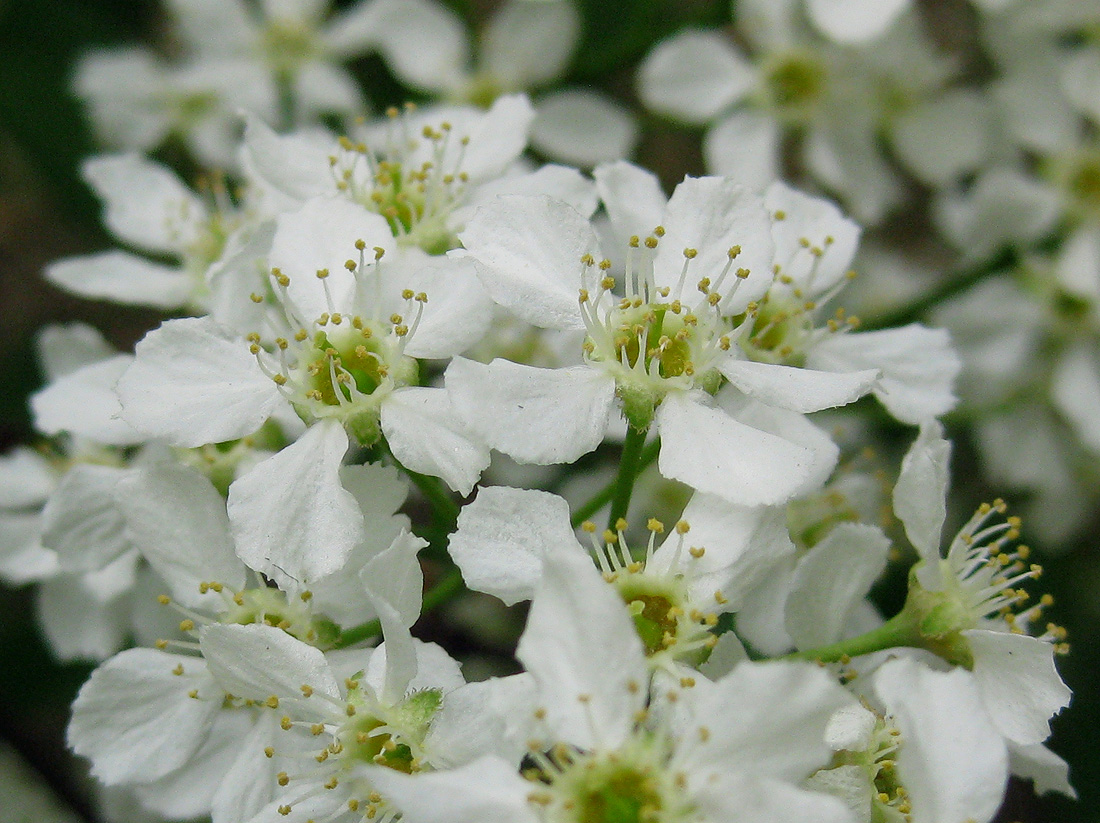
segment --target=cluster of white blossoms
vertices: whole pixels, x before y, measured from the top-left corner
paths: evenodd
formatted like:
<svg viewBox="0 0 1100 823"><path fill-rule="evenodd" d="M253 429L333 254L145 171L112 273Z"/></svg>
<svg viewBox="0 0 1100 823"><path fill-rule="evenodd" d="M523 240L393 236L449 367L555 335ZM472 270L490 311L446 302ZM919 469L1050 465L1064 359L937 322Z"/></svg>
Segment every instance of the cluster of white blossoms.
<svg viewBox="0 0 1100 823"><path fill-rule="evenodd" d="M989 823L998 813L1011 775L1072 797L1067 764L1044 744L1071 694L1054 667L1067 633L1043 617L1051 596L1029 591L1040 574L1004 501L984 505L947 539L950 444L938 419L956 409L955 378L990 367L1008 384L1003 405L976 425L982 448L1009 450L1007 481L1039 484L1052 519L1076 502L1019 451L1043 452L1046 395L1021 395L1019 362L1036 346L1053 359L1048 398L1089 446L1100 451L1098 154L1034 141L1012 92L979 99L956 66L927 43L907 2L740 0L733 18L740 34L691 28L657 45L638 69L640 98L655 110L711 126L704 147L713 176L686 176L667 194L655 172L627 161L639 128L630 114L587 89L545 90L566 71L580 35L579 9L565 0L510 0L490 19L473 62L462 22L433 0L362 0L331 12L322 0L170 0L182 53L170 63L138 50L88 57L76 81L96 125L118 152L88 158L82 169L121 248L52 262L45 277L79 296L163 310L166 318L126 353L83 324L49 327L38 338L46 385L30 399L40 443L0 456L0 575L11 584L37 583L39 619L58 657L98 663L74 701L67 741L97 781L155 820L225 823ZM977 358L960 358L949 332L917 321L864 324L844 300L867 305L877 267L860 268L861 226L829 198L778 178L791 163L870 224L902 205L906 172L931 189L941 224L973 262L1017 244L1015 266L940 309ZM975 4L1006 60L1004 84L1045 82L1009 45L1040 27L1065 81L1066 116L1093 117L1086 139L1096 142L1099 52L1063 36L1078 31L1069 5L1037 1ZM344 62L373 52L401 82L438 100L357 117L365 100ZM143 155L173 133L208 171L193 190L175 170ZM495 670L471 662L493 630L477 613L526 623ZM884 615L869 594L890 568L909 570L904 606ZM1049 221L1008 208L1061 185ZM893 432L895 449L861 458L878 431ZM1066 244L1030 248L1059 227Z"/></svg>

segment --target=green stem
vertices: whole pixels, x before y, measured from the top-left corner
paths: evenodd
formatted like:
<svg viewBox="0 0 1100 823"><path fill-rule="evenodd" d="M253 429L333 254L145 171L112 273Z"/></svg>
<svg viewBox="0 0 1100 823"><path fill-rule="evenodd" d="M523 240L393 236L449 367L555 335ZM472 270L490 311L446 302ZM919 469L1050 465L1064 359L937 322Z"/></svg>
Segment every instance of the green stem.
<svg viewBox="0 0 1100 823"><path fill-rule="evenodd" d="M578 527L611 501L617 488L617 480L608 484L574 512L571 518L571 524L574 529ZM638 474L640 474L656 460L660 449L660 439L656 438L645 446L638 462Z"/></svg>
<svg viewBox="0 0 1100 823"><path fill-rule="evenodd" d="M424 593L422 603L422 613L429 611L450 600L465 587L460 570L454 566L442 576L435 585ZM342 631L335 643L335 648L340 649L382 635L380 620L374 619Z"/></svg>
<svg viewBox="0 0 1100 823"><path fill-rule="evenodd" d="M393 454L388 445L384 444L387 452L394 465L407 476L431 504L436 525L445 532L451 532L456 524L460 508L438 477L421 474L405 467Z"/></svg>
<svg viewBox="0 0 1100 823"><path fill-rule="evenodd" d="M381 635L381 626L380 622L377 618L342 631L333 646L338 649L346 648L358 643Z"/></svg>
<svg viewBox="0 0 1100 823"><path fill-rule="evenodd" d="M627 515L635 481L640 471L640 461L649 427L640 430L628 425L620 459L619 469L614 488L608 526L613 530L616 522Z"/></svg>
<svg viewBox="0 0 1100 823"><path fill-rule="evenodd" d="M918 627L917 617L909 608L903 610L879 627L856 637L814 649L792 653L775 659L816 661L824 663L836 662L844 659L903 646L920 647L924 645Z"/></svg>
<svg viewBox="0 0 1100 823"><path fill-rule="evenodd" d="M1004 252L992 260L949 277L925 293L915 301L879 316L864 320L859 326L859 330L876 330L901 326L921 319L926 312L950 298L968 289L992 273L1010 267L1016 259L1011 252Z"/></svg>

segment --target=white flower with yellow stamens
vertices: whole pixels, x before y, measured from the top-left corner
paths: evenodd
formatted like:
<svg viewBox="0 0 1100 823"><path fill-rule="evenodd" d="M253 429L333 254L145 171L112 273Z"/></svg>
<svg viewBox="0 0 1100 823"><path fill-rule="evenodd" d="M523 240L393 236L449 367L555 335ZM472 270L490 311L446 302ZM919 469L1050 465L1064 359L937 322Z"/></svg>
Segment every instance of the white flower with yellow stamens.
<svg viewBox="0 0 1100 823"><path fill-rule="evenodd" d="M461 237L490 296L523 319L543 328L585 330L584 365L562 369L539 369L499 360L483 365L456 358L447 370L447 388L458 415L489 444L523 463L566 463L595 448L603 439L616 398L628 423L639 432L655 428L662 440L659 465L663 475L744 505L779 503L820 481L836 459L835 447L801 418L801 414L850 403L874 386L877 370L824 371L746 362L737 342L751 332L762 298L772 283L775 248L765 202L746 188L724 178L689 178L679 185L667 205L650 196L663 216L647 237L634 233L627 242L624 282L611 277L612 261L596 259L597 237L588 220L564 203L537 197L501 197L477 211ZM621 198L608 205L614 222L622 202L635 206L619 224L632 230L655 209L642 207L642 198ZM751 396L773 408L766 424L740 422L750 411L735 410ZM617 193L638 188L637 175L631 175ZM714 397L725 380L736 389Z"/></svg>
<svg viewBox="0 0 1100 823"><path fill-rule="evenodd" d="M728 504L713 496L696 494L670 534L657 544L665 526L652 518L647 525L650 535L644 552L633 552L627 542L624 521L598 538L592 523L582 526L592 542L590 551L583 547L570 527L568 507L563 499L547 492L501 487L483 487L475 500L463 508L448 547L470 588L495 595L508 604L532 598L550 558L562 555L581 556L589 554L626 605L652 667L676 674L678 665L694 665L705 659L716 638L711 631L719 614L738 610L745 595L756 586L775 563L794 552L780 511L759 508L750 516L730 516Z"/></svg>
<svg viewBox="0 0 1100 823"><path fill-rule="evenodd" d="M1053 653L1063 648L1064 630L1050 624L1040 637L1027 633L1051 599L1046 595L1033 607L1022 606L1028 596L1018 585L1040 575L1040 566L1029 564L1027 547L1008 548L1019 536L1019 519L1012 517L1002 520L1006 509L1003 502L983 506L953 539L944 558L938 548L944 519L950 444L942 438L940 425L928 422L906 456L894 494L894 509L921 558L910 575L910 593L905 609L913 611L924 647L971 671L994 725L1009 741L1022 746L1040 743L1049 735L1049 718L1069 704L1070 694L1054 666Z"/></svg>
<svg viewBox="0 0 1100 823"><path fill-rule="evenodd" d="M313 132L278 135L258 120L250 120L241 153L249 182L249 200L264 212L277 213L295 209L311 197L328 196L346 198L386 218L399 245L438 255L460 246L456 235L477 205L501 193L539 192L563 198L590 214L597 206L592 184L573 169L549 164L529 172L516 165L525 147L533 111L525 96L515 95L499 98L489 110L456 106L391 109L380 123L373 122L339 138Z"/></svg>
<svg viewBox="0 0 1100 823"><path fill-rule="evenodd" d="M170 257L176 264L163 263L128 251L114 250L53 261L44 271L47 279L62 288L82 296L126 304L145 305L168 310L201 311L207 307L210 297L206 279L207 270L247 234L245 211L232 203L222 181L216 178L207 183L207 192L192 192L171 170L133 154L97 156L86 160L82 167L83 177L105 203L105 222L119 240L150 255Z"/></svg>
<svg viewBox="0 0 1100 823"><path fill-rule="evenodd" d="M796 787L830 756L824 740L825 724L835 710L854 701L819 668L791 663L743 663L715 683L701 678L651 692L643 645L617 595L608 588L589 559L570 553L547 558L517 654L539 685L529 740L530 767L522 777L508 762L490 755L454 770L411 775L376 768L374 779L408 823L471 823L489 821L584 823L588 821L649 820L665 823L783 823L806 819L850 823L853 819L837 799Z"/></svg>

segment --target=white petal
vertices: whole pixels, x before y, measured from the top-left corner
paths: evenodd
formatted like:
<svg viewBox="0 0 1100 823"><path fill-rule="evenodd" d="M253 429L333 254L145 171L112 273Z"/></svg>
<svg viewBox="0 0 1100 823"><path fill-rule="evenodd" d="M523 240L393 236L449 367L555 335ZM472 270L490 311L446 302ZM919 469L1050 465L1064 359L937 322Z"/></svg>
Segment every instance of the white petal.
<svg viewBox="0 0 1100 823"><path fill-rule="evenodd" d="M919 435L905 456L893 494L893 510L903 524L908 538L924 562L918 572L923 583L934 590L938 588L941 533L946 515L945 497L948 487L951 444L943 438L943 430L939 423L932 421L921 426Z"/></svg>
<svg viewBox="0 0 1100 823"><path fill-rule="evenodd" d="M468 587L496 596L509 605L531 598L542 573L543 558L560 553L588 554L578 542L570 525L569 507L565 500L549 492L501 487L482 487L474 501L463 507L458 519L458 528L450 537L448 550L458 566Z"/></svg>
<svg viewBox="0 0 1100 823"><path fill-rule="evenodd" d="M233 54L252 43L258 34L257 27L250 15L250 8L241 0L169 0L166 4L174 25L178 27L178 35L183 42L205 55L216 54Z"/></svg>
<svg viewBox="0 0 1100 823"><path fill-rule="evenodd" d="M900 158L919 179L935 188L942 188L955 182L966 173L977 170L986 159L994 128L994 112L987 95L961 89L948 92L939 97L905 111L894 121L893 142Z"/></svg>
<svg viewBox="0 0 1100 823"><path fill-rule="evenodd" d="M631 163L620 161L597 167L593 173L598 191L612 224L618 241L624 247L632 235L645 236L661 223L667 203L667 199L655 174Z"/></svg>
<svg viewBox="0 0 1100 823"><path fill-rule="evenodd" d="M206 478L193 470L170 463L133 471L115 486L115 500L125 519L127 537L171 588L173 597L189 607L201 607L210 600L199 592L199 583L216 581L235 591L245 587L245 568L237 558L229 533L229 525L223 498Z"/></svg>
<svg viewBox="0 0 1100 823"><path fill-rule="evenodd" d="M251 178L258 177L258 183L270 185L292 201L302 202L310 198L335 191L331 177L317 173L328 166L328 156L332 154L334 144L330 135L322 132L299 132L283 135L278 134L257 117L249 117L247 122L242 149L243 161ZM287 211L294 207L288 205Z"/></svg>
<svg viewBox="0 0 1100 823"><path fill-rule="evenodd" d="M832 371L852 371L863 368L877 368L883 372L874 394L897 420L914 425L950 411L956 404L953 388L954 381L961 367L961 362L951 345L948 333L941 329L929 329L917 323L903 327L867 332L831 335L815 347L808 355L807 366Z"/></svg>
<svg viewBox="0 0 1100 823"><path fill-rule="evenodd" d="M1067 762L1041 744L1022 746L1009 744L1010 769L1015 776L1033 780L1035 793L1041 795L1050 792L1058 792L1072 799L1077 799L1077 794L1069 781L1069 766Z"/></svg>
<svg viewBox="0 0 1100 823"><path fill-rule="evenodd" d="M845 217L839 209L828 200L802 193L779 181L770 185L765 195L765 204L773 215L783 211L783 218L773 220L772 235L776 246L775 263L781 267L782 273L793 279L809 296L821 294L834 286L848 274L859 243L861 230L855 222Z"/></svg>
<svg viewBox="0 0 1100 823"><path fill-rule="evenodd" d="M700 123L710 119L747 94L756 82L756 74L752 67L726 38L714 31L689 30L662 41L652 50L641 66L639 76L639 95L646 107L694 123Z"/></svg>
<svg viewBox="0 0 1100 823"><path fill-rule="evenodd" d="M1066 61L1062 73L1062 85L1066 95L1077 108L1095 122L1100 123L1100 66L1100 50L1094 46L1076 49Z"/></svg>
<svg viewBox="0 0 1100 823"><path fill-rule="evenodd" d="M862 524L840 523L802 558L796 568L786 607L786 629L800 650L807 650L839 641L850 622L852 613L885 568L890 542L878 528Z"/></svg>
<svg viewBox="0 0 1100 823"><path fill-rule="evenodd" d="M632 153L639 136L639 127L630 111L610 98L592 91L577 89L567 89L539 98L536 118L532 125L531 140L533 147L546 156L585 168L626 157ZM566 5L556 2L540 5Z"/></svg>
<svg viewBox="0 0 1100 823"><path fill-rule="evenodd" d="M724 387L717 396L718 406L741 423L808 450L811 456L805 480L796 492L796 496L806 496L821 489L832 474L839 458L839 449L829 434L800 413L768 405L743 396L731 387Z"/></svg>
<svg viewBox="0 0 1100 823"><path fill-rule="evenodd" d="M580 329L584 327L578 303L578 290L581 286L582 256L598 252L598 240L588 221L571 207L549 197L503 196L479 209L459 237L478 265L478 273L491 297L524 320L545 328Z"/></svg>
<svg viewBox="0 0 1100 823"><path fill-rule="evenodd" d="M358 2L339 11L326 25L321 35L327 51L337 57L345 59L359 56L380 43L382 36L380 26L379 11L383 4L368 1Z"/></svg>
<svg viewBox="0 0 1100 823"><path fill-rule="evenodd" d="M684 252L686 248L696 249L697 254L688 265L687 283L689 289L704 276L715 282L730 261L729 252L734 246L741 247L733 262L733 270L744 269L749 272L744 279L730 275L719 289L723 298L718 306L725 315L739 314L752 301L761 298L772 283L774 250L771 234L771 220L760 195L734 181L718 177L689 178L678 185L668 203L663 222L665 234L660 241L654 261L654 279L658 285L676 289L685 263Z"/></svg>
<svg viewBox="0 0 1100 823"><path fill-rule="evenodd" d="M383 404L381 410L381 426L389 446L401 464L412 471L439 477L462 496L468 495L490 461L489 450L464 424L444 389L411 387L394 392Z"/></svg>
<svg viewBox="0 0 1100 823"><path fill-rule="evenodd" d="M737 389L764 403L802 413L808 413L849 404L868 392L876 384L879 373L876 369L845 373L793 367L726 358L718 362L718 369Z"/></svg>
<svg viewBox="0 0 1100 823"><path fill-rule="evenodd" d="M744 777L738 774L724 774L693 792L693 798L708 820L720 820L726 823L796 823L809 820L819 823L854 823L851 813L841 801L830 795L798 788L784 781Z"/></svg>
<svg viewBox="0 0 1100 823"><path fill-rule="evenodd" d="M58 574L60 570L56 552L41 546L41 516L37 513L19 513L5 512L0 514L0 579L10 586L21 586L27 583L43 581Z"/></svg>
<svg viewBox="0 0 1100 823"><path fill-rule="evenodd" d="M634 713L645 704L647 673L641 642L620 597L602 578L590 558L570 553L561 553L545 558L543 576L534 596L526 629L515 653L539 683L541 700L547 709L547 723L560 740L585 748L616 748L625 740L634 724Z"/></svg>
<svg viewBox="0 0 1100 823"><path fill-rule="evenodd" d="M486 755L496 756L517 765L528 751L526 743L530 738L528 718L533 719L536 691L534 680L528 673L465 684L448 693L439 712L434 716L424 746L433 752L432 765L438 768L454 768Z"/></svg>
<svg viewBox="0 0 1100 823"><path fill-rule="evenodd" d="M827 673L810 664L771 661L766 663L743 663L696 698L688 727L680 730L682 763L693 784L702 785L714 774L729 772L799 781L828 762L833 752L824 742L826 725L836 710L855 701ZM709 735L699 732L704 728L710 731Z"/></svg>
<svg viewBox="0 0 1100 823"><path fill-rule="evenodd" d="M520 777L512 765L494 756L486 756L458 769L409 775L385 768L370 769L372 784L401 810L401 819L407 823L441 823L444 819L450 823L537 823L540 819L527 799L532 785Z"/></svg>
<svg viewBox="0 0 1100 823"><path fill-rule="evenodd" d="M1054 664L1054 649L1052 643L1027 635L974 629L963 632L974 658L973 674L995 727L1010 741L1024 745L1043 742L1049 735L1049 719L1070 704L1071 691L1061 679Z"/></svg>
<svg viewBox="0 0 1100 823"><path fill-rule="evenodd" d="M206 216L206 206L169 169L136 155L96 156L86 161L82 169L83 176L106 204L105 222L109 229L121 239L138 247L153 252L181 253L195 240L197 226Z"/></svg>
<svg viewBox="0 0 1100 823"><path fill-rule="evenodd" d="M61 568L72 571L93 571L102 568L128 549L130 545L124 534L124 521L114 501L113 492L116 484L127 474L127 470L90 464L78 464L68 471L43 509L42 534L43 545L58 552Z"/></svg>
<svg viewBox="0 0 1100 823"><path fill-rule="evenodd" d="M18 446L0 457L0 508L11 510L41 506L57 485L58 475L42 455L26 446Z"/></svg>
<svg viewBox="0 0 1100 823"><path fill-rule="evenodd" d="M39 362L47 382L51 382L84 366L107 359L117 353L113 346L107 342L98 330L84 323L75 322L64 324L49 324L38 331L35 342Z"/></svg>
<svg viewBox="0 0 1100 823"><path fill-rule="evenodd" d="M403 531L388 548L370 560L361 571L359 576L380 620L386 647L386 673L383 699L395 702L400 700L417 671L417 651L409 631L420 615L423 590L423 574L416 554L427 542Z"/></svg>
<svg viewBox="0 0 1100 823"><path fill-rule="evenodd" d="M216 823L230 823L250 819L272 800L281 763L275 758L269 758L263 753L266 748L275 746L282 731L279 726L279 718L273 711L260 714L249 733L239 744L239 753L236 761L225 770L224 776L213 797L211 816Z"/></svg>
<svg viewBox="0 0 1100 823"><path fill-rule="evenodd" d="M532 196L541 194L565 202L583 216L590 217L599 205L594 183L575 168L547 163L531 173L511 174L485 182L473 191L467 205L454 213L455 224L461 227L476 209L494 199L499 195L516 194Z"/></svg>
<svg viewBox="0 0 1100 823"><path fill-rule="evenodd" d="M412 257L408 269L403 268L393 280L402 287L429 296L415 333L406 338L405 354L416 358L439 359L448 358L467 350L481 341L491 326L493 303L481 285L472 261L468 258L424 257L407 253L400 258Z"/></svg>
<svg viewBox="0 0 1100 823"><path fill-rule="evenodd" d="M713 600L715 610L738 611L745 596L763 582L764 577L770 575L778 560L794 554L795 549L787 532L785 510L780 507L744 507L732 505L722 497L698 493L693 496L680 517L691 526L684 540L685 548L702 548L705 552L698 558L678 548L679 535L670 535L656 552L650 562L656 569L683 574L690 587L693 601L701 603ZM672 568L673 557L679 557L679 569ZM726 602L718 603L716 593L720 593Z"/></svg>
<svg viewBox="0 0 1100 823"><path fill-rule="evenodd" d="M206 664L201 659L174 655L148 649L133 649L121 653L97 669L81 689L73 705L73 717L68 729L67 741L75 752L92 759L92 774L109 786L124 782L146 782L165 776L186 763L203 742L225 695L214 688L206 672ZM187 693L194 688L200 688L199 699L190 698ZM172 672L181 664L185 675L177 676Z"/></svg>
<svg viewBox="0 0 1100 823"><path fill-rule="evenodd" d="M270 266L281 270L290 280L287 291L300 315L298 319L307 324L322 314L333 310L348 312L356 287L356 276L344 266L348 260L359 261L356 240L363 240L367 249L378 247L390 253L394 245L391 229L384 218L347 199L313 198L296 211L279 215L269 256ZM324 281L317 277L317 271L327 269L329 273ZM331 294L331 306L327 296Z"/></svg>
<svg viewBox="0 0 1100 823"><path fill-rule="evenodd" d="M342 487L339 474L341 462L348 448L348 438L339 422L328 420L313 426L295 443L259 464L231 485L228 498L228 513L238 555L247 565L270 576L283 586L306 585L313 580L334 572L344 564L355 545L365 537L363 517L353 495Z"/></svg>
<svg viewBox="0 0 1100 823"><path fill-rule="evenodd" d="M456 357L446 372L447 389L455 410L464 423L491 447L503 452L519 462L540 464L569 463L596 448L605 436L615 389L614 380L603 372L584 366L561 369L541 369L498 359L487 365Z"/></svg>
<svg viewBox="0 0 1100 823"><path fill-rule="evenodd" d="M362 111L364 107L364 98L356 80L346 69L318 60L312 60L302 65L294 79L293 88L297 105L297 117L306 122L317 119L326 114L340 113L351 114Z"/></svg>
<svg viewBox="0 0 1100 823"><path fill-rule="evenodd" d="M443 5L427 0L392 0L379 4L378 21L379 36L378 45L390 69L405 83L412 86L434 91L450 90L465 73L468 62L467 33L461 19Z"/></svg>
<svg viewBox="0 0 1100 823"><path fill-rule="evenodd" d="M658 467L663 476L684 482L698 490L717 495L730 502L742 505L768 505L784 502L796 493L810 473L813 457L810 450L787 440L740 423L722 411L702 405L691 397L674 393L666 396L657 412L657 423L662 441Z"/></svg>
<svg viewBox="0 0 1100 823"><path fill-rule="evenodd" d="M56 574L40 583L35 604L36 617L53 655L60 661L102 661L124 647L128 641L130 613L133 607L128 597L120 596L109 599L90 594L85 583L86 576Z"/></svg>
<svg viewBox="0 0 1100 823"><path fill-rule="evenodd" d="M484 69L509 89L525 89L543 85L559 78L565 70L581 35L581 18L574 3L568 2L510 2L505 4L491 17L483 34L481 49L481 62Z"/></svg>
<svg viewBox="0 0 1100 823"><path fill-rule="evenodd" d="M1083 444L1094 452L1100 453L1100 361L1089 345L1079 344L1071 347L1058 364L1053 377L1051 391L1054 404L1070 423Z"/></svg>
<svg viewBox="0 0 1100 823"><path fill-rule="evenodd" d="M189 318L169 321L149 333L137 344L134 362L118 381L117 388L122 405L122 417L135 428L152 436L162 437L177 446L192 447L239 438L255 432L284 401L275 384L260 370L245 341L228 329L207 318Z"/></svg>
<svg viewBox="0 0 1100 823"><path fill-rule="evenodd" d="M143 442L146 437L120 417L121 408L115 388L120 378L133 362L132 355L120 354L76 370L59 378L32 396L30 401L37 429L45 434L54 435L64 432L78 436L87 437L102 444L117 445L130 445Z"/></svg>
<svg viewBox="0 0 1100 823"><path fill-rule="evenodd" d="M1095 306L1100 300L1100 226L1090 226L1086 224L1070 232L1058 254L1057 263L1057 274L1059 283L1069 292L1086 300Z"/></svg>
<svg viewBox="0 0 1100 823"><path fill-rule="evenodd" d="M899 15L910 5L910 0L808 0L808 10L811 21L827 36L839 43L861 43L872 40L885 32Z"/></svg>
<svg viewBox="0 0 1100 823"><path fill-rule="evenodd" d="M947 820L991 820L1002 802L1007 776L1007 753L1003 740L990 723L972 681L964 670L937 673L910 659L897 659L885 663L874 676L874 688L901 730L901 743L897 757L898 777L910 795L914 823L936 823Z"/></svg>
<svg viewBox="0 0 1100 823"><path fill-rule="evenodd" d="M49 264L44 271L46 279L59 287L79 296L117 303L148 306L168 310L179 309L189 301L194 287L194 281L179 268L153 263L130 253L118 250L67 258Z"/></svg>
<svg viewBox="0 0 1100 823"><path fill-rule="evenodd" d="M237 755L243 738L247 735L254 719L246 712L227 712L219 715L218 721L205 741L187 764L159 780L134 786L133 790L144 808L171 820L192 820L210 814L215 793Z"/></svg>
<svg viewBox="0 0 1100 823"><path fill-rule="evenodd" d="M781 127L773 117L754 111L736 111L708 130L704 138L703 150L707 169L710 173L725 176L756 190L763 190L780 176Z"/></svg>
<svg viewBox="0 0 1100 823"><path fill-rule="evenodd" d="M222 689L237 696L263 701L271 696L300 699L302 685L309 685L317 695L319 704L327 697L338 701L342 698L339 688L322 652L277 628L261 624L240 625L232 624L209 624L200 631L201 650L210 672ZM326 704L318 711L323 714L331 712L331 707Z"/></svg>
<svg viewBox="0 0 1100 823"><path fill-rule="evenodd" d="M454 129L458 135L470 138L465 148L452 140L452 149L461 153L462 160L460 168L476 183L498 177L519 158L526 146L529 128L535 116L535 110L525 95L505 95L498 98L487 111L469 119L464 125L461 118L455 118Z"/></svg>

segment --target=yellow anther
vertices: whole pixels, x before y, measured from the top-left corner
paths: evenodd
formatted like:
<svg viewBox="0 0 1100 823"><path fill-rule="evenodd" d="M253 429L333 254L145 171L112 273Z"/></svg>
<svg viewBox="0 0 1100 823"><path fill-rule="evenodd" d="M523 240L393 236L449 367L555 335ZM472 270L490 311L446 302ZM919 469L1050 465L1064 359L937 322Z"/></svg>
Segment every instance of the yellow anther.
<svg viewBox="0 0 1100 823"><path fill-rule="evenodd" d="M694 558L698 559L703 557L706 551L704 547L689 547L689 554Z"/></svg>
<svg viewBox="0 0 1100 823"><path fill-rule="evenodd" d="M688 247L683 250L683 256L687 259L694 259L698 253L698 249Z"/></svg>
<svg viewBox="0 0 1100 823"><path fill-rule="evenodd" d="M195 624L193 620L189 619L185 619L179 623L179 630L183 632L189 632L195 629Z"/></svg>
<svg viewBox="0 0 1100 823"><path fill-rule="evenodd" d="M655 518L650 518L647 522L647 529L656 534L660 534L664 532L664 524Z"/></svg>

